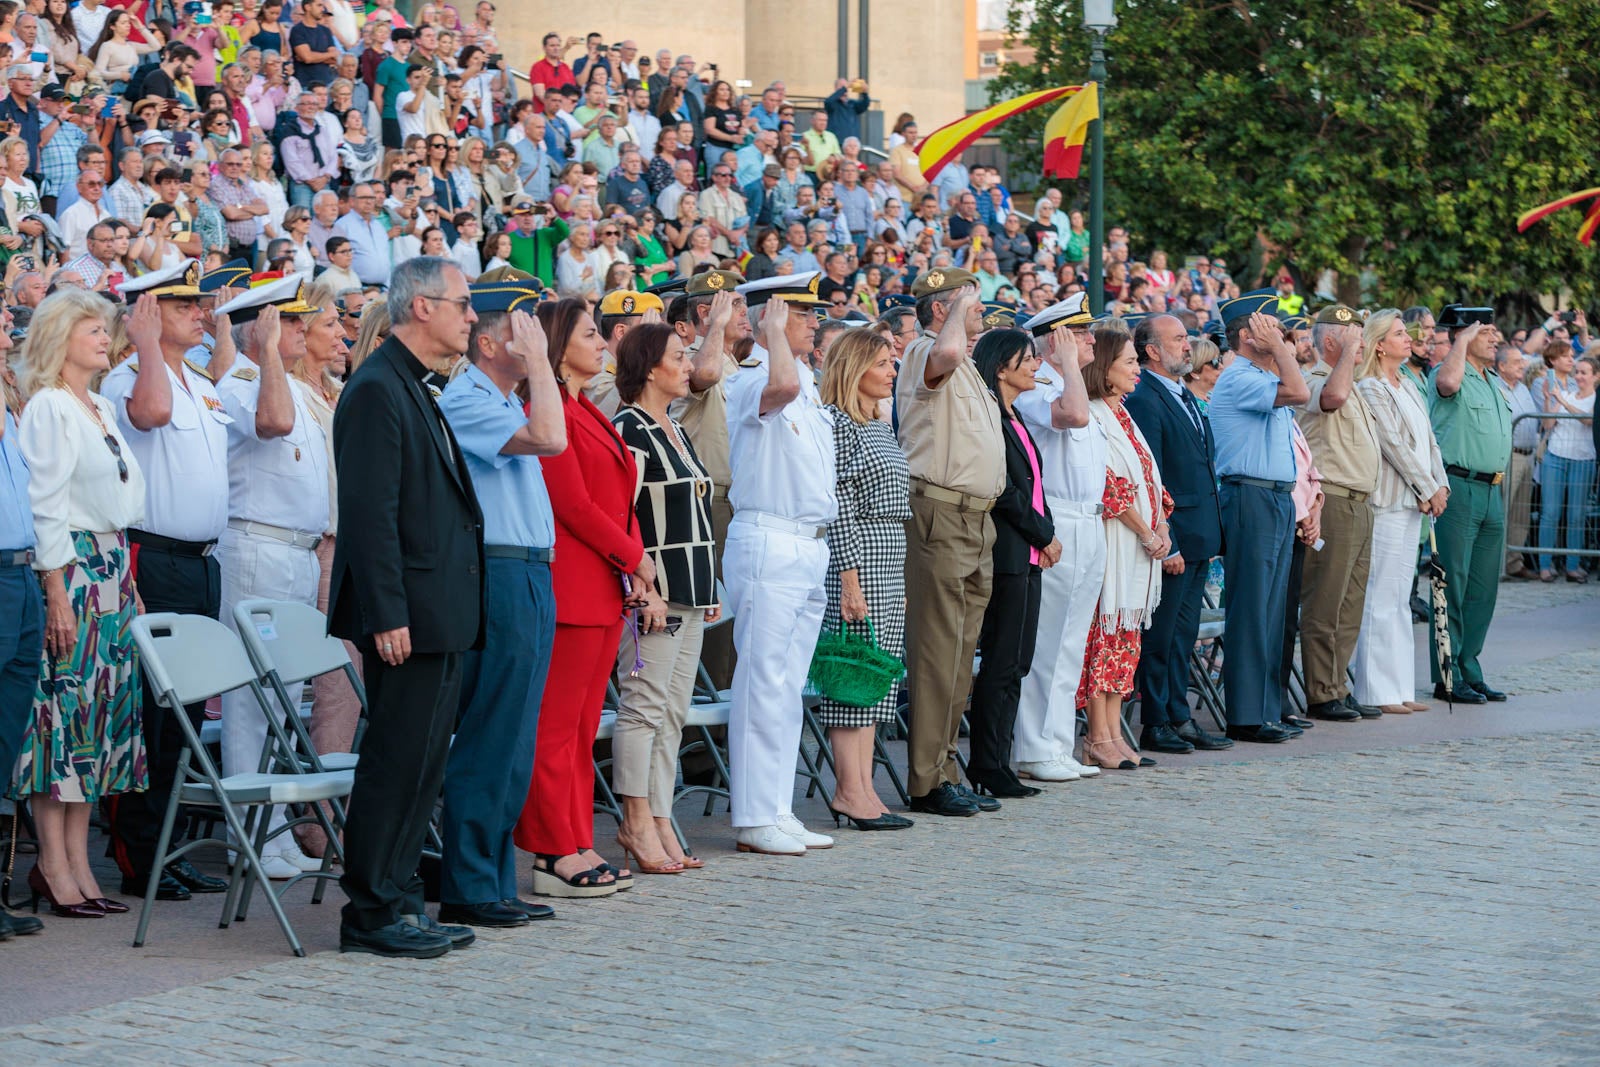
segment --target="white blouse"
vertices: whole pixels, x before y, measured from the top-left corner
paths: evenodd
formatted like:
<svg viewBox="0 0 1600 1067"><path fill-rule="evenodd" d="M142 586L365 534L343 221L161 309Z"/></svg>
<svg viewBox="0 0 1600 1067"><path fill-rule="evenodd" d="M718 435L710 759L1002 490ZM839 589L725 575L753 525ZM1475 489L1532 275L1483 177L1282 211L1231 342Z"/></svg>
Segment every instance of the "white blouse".
<svg viewBox="0 0 1600 1067"><path fill-rule="evenodd" d="M76 560L71 531L116 532L138 524L144 519L145 487L143 474L119 427L112 403L96 393L89 394L107 430L116 440L129 474L126 483L121 479L117 458L105 440L105 434L74 395L64 388L41 389L26 405L21 422L19 444L30 471L29 493L37 537L36 570L52 570Z"/></svg>

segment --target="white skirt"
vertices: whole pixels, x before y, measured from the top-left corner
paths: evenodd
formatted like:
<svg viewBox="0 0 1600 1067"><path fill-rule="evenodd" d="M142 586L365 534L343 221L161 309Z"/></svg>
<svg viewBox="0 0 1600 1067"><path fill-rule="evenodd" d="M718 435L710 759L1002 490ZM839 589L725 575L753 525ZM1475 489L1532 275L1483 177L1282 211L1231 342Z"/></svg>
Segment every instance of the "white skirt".
<svg viewBox="0 0 1600 1067"><path fill-rule="evenodd" d="M1359 703L1374 706L1395 705L1416 699L1414 632L1409 600L1418 556L1418 545L1422 515L1416 508L1398 508L1377 512L1374 522L1371 559L1361 626L1351 666L1355 681L1353 695Z"/></svg>

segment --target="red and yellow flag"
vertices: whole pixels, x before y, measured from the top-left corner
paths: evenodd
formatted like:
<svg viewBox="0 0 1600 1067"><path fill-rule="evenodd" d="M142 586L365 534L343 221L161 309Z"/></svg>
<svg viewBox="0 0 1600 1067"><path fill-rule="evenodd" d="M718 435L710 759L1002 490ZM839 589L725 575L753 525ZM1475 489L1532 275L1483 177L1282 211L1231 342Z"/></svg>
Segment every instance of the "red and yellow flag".
<svg viewBox="0 0 1600 1067"><path fill-rule="evenodd" d="M1578 241L1585 246L1589 246L1600 227L1600 186L1571 194L1531 209L1518 217L1517 232L1524 232L1534 224L1561 209L1579 204L1592 198L1594 202L1590 206L1577 234Z"/></svg>
<svg viewBox="0 0 1600 1067"><path fill-rule="evenodd" d="M1007 119L1077 92L1082 86L1065 86L1030 93L992 106L943 126L930 133L917 147L919 166L925 178L932 180L950 162L957 159L973 142Z"/></svg>
<svg viewBox="0 0 1600 1067"><path fill-rule="evenodd" d="M1043 165L1045 176L1066 179L1076 178L1079 173L1083 146L1087 137L1090 122L1099 117L1097 84L1090 82L1081 87L1081 91L1074 94L1052 116L1045 127Z"/></svg>

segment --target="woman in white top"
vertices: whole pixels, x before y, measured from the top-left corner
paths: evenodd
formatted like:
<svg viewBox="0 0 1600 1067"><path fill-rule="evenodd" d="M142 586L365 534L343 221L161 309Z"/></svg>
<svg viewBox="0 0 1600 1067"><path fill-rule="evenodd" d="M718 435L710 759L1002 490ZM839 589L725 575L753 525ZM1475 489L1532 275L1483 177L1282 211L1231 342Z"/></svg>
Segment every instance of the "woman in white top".
<svg viewBox="0 0 1600 1067"><path fill-rule="evenodd" d="M0 141L0 166L3 179L0 183L0 204L3 208L9 232L0 237L0 247L15 251L36 241L20 232L19 226L25 216L41 210L37 185L26 175L30 155L28 145L21 137L12 136Z"/></svg>
<svg viewBox="0 0 1600 1067"><path fill-rule="evenodd" d="M257 249L264 252L269 242L284 235L281 222L289 208L288 198L281 180L274 170L275 151L270 141L262 140L253 145L250 151L250 163L249 176L250 184L256 195L264 201L269 209L267 214L258 217L259 231L257 241Z"/></svg>
<svg viewBox="0 0 1600 1067"><path fill-rule="evenodd" d="M558 257L556 267L557 293L564 298L582 298L592 302L600 299L603 277L594 248L594 227L588 223L577 223L572 226L566 247Z"/></svg>
<svg viewBox="0 0 1600 1067"><path fill-rule="evenodd" d="M45 299L36 310L22 354L22 384L30 399L20 424L20 446L30 469L30 497L38 539L35 562L46 600L45 651L30 724L16 772L16 794L30 798L38 829L40 861L28 879L36 898L45 897L57 915L92 918L129 909L104 897L88 861L88 829L92 807L103 798L147 787L138 665L131 632L136 603L126 529L144 518L145 480L118 424L112 404L89 389L90 379L109 368L111 308L99 294L68 287Z"/></svg>
<svg viewBox="0 0 1600 1067"><path fill-rule="evenodd" d="M283 226L284 236L292 246L294 258L294 271L312 273L316 268L315 256L309 241L312 216L308 208L297 205L288 208L283 217Z"/></svg>
<svg viewBox="0 0 1600 1067"><path fill-rule="evenodd" d="M144 271L155 271L175 266L186 257L184 253L173 240L175 232L183 227L174 205L159 201L149 208L141 228L145 240L143 248L137 259Z"/></svg>
<svg viewBox="0 0 1600 1067"><path fill-rule="evenodd" d="M1592 431L1597 375L1600 365L1592 356L1576 360L1570 369L1576 392L1552 388L1545 390L1546 410L1582 417L1542 420L1549 434L1544 458L1541 464L1541 501L1539 535L1541 581L1553 582L1557 529L1565 516L1565 548L1571 552L1584 548L1586 507L1595 482L1596 452ZM1565 556L1567 581L1581 583L1588 581L1579 556Z"/></svg>
<svg viewBox="0 0 1600 1067"><path fill-rule="evenodd" d="M1448 498L1448 481L1423 397L1401 369L1410 354L1409 339L1398 310L1390 308L1373 312L1363 327L1364 361L1356 384L1373 415L1382 459L1377 490L1368 498L1375 512L1370 565L1362 620L1352 667L1355 679L1354 696L1358 702L1394 713L1427 710L1428 706L1415 700L1415 654L1410 602L1422 517L1442 514Z"/></svg>

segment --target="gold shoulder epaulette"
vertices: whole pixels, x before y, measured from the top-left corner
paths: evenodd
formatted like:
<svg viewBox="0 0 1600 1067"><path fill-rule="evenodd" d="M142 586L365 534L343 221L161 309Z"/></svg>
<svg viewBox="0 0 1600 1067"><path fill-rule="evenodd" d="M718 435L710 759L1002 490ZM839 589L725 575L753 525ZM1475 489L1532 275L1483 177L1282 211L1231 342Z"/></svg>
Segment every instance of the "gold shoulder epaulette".
<svg viewBox="0 0 1600 1067"><path fill-rule="evenodd" d="M243 366L233 371L230 377L245 381L254 381L258 376L258 369L253 366Z"/></svg>
<svg viewBox="0 0 1600 1067"><path fill-rule="evenodd" d="M751 357L739 363L738 366L746 368L757 367L761 365L761 361L757 358Z"/></svg>
<svg viewBox="0 0 1600 1067"><path fill-rule="evenodd" d="M183 362L187 366L196 373L209 380L213 380L207 368L194 362L186 357Z"/></svg>

